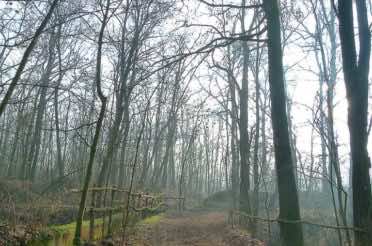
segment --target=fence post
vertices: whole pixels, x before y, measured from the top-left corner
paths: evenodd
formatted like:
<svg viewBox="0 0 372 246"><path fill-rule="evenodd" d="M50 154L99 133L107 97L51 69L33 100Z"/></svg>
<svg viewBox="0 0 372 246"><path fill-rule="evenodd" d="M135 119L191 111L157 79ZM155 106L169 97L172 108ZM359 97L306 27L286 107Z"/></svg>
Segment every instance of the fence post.
<svg viewBox="0 0 372 246"><path fill-rule="evenodd" d="M145 195L145 203L144 205L147 209L148 208L149 202L149 194L147 193L145 193L146 197Z"/></svg>
<svg viewBox="0 0 372 246"><path fill-rule="evenodd" d="M141 193L138 194L137 203L137 209L140 209L141 207Z"/></svg>
<svg viewBox="0 0 372 246"><path fill-rule="evenodd" d="M89 241L90 243L93 242L94 238L94 215L95 199L95 195L96 193L94 189L95 186L93 186L91 202L90 215L89 233Z"/></svg>
<svg viewBox="0 0 372 246"><path fill-rule="evenodd" d="M108 230L108 236L111 236L112 232L112 218L113 210L114 200L115 190L114 187L111 191L111 195L110 208L109 213Z"/></svg>
<svg viewBox="0 0 372 246"><path fill-rule="evenodd" d="M152 197L151 196L149 207L150 208L152 209L153 208L154 200L156 198Z"/></svg>

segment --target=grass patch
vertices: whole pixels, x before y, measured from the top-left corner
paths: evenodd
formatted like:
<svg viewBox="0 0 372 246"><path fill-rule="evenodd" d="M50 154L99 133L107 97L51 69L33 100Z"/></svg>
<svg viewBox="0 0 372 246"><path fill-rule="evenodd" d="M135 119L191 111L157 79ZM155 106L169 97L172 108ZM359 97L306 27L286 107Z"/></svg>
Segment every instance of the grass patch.
<svg viewBox="0 0 372 246"><path fill-rule="evenodd" d="M141 221L140 224L151 224L149 225L159 223L162 218L164 217L164 213L160 213L162 214L155 215L147 218Z"/></svg>
<svg viewBox="0 0 372 246"><path fill-rule="evenodd" d="M28 244L30 246L59 246L72 245L73 240L76 226L76 221L68 224L60 225L49 226L43 233L42 231L42 236L33 241ZM94 240L99 240L103 238L102 231L103 222L103 218L96 218L94 225ZM82 240L87 240L89 236L89 228L90 220L84 220L82 225L82 229L81 236ZM122 215L123 214L119 213L112 216L113 225L113 229L114 231L121 227ZM108 222L108 218L106 218L106 222L105 226L106 228ZM133 219L132 217L128 219Z"/></svg>
<svg viewBox="0 0 372 246"><path fill-rule="evenodd" d="M63 246L72 245L73 240L76 226L76 221L71 223L62 225L56 225L50 226L44 231L41 234L37 239L26 245L33 246ZM128 227L133 226L137 222L144 225L150 225L158 223L164 216L164 212L156 215L151 216L139 221L140 216L131 214L128 219ZM94 225L94 240L97 241L101 240L103 238L102 231L102 227L104 223L103 218L96 218ZM113 225L113 232L118 231L121 227L122 217L122 213L119 213L112 216ZM87 240L89 235L89 230L90 220L84 220L82 225L81 240ZM108 219L106 217L105 227L107 227Z"/></svg>

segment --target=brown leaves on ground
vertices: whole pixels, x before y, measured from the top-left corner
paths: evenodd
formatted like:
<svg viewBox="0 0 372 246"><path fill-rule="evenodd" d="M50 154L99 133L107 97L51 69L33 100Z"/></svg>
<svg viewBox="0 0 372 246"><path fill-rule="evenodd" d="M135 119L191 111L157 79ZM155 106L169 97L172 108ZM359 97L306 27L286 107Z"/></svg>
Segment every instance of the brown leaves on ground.
<svg viewBox="0 0 372 246"><path fill-rule="evenodd" d="M226 214L219 212L213 212L195 213L187 212L180 215L168 215L155 225L141 225L130 237L126 245L145 246L211 246L263 246L264 244L256 239L252 238L249 234L242 230L230 228L232 227L226 223Z"/></svg>
<svg viewBox="0 0 372 246"><path fill-rule="evenodd" d="M10 246L27 245L34 238L39 235L40 227L35 225L36 226L26 225L28 226L22 225L18 225L12 228L8 227L10 226L0 224L0 246Z"/></svg>

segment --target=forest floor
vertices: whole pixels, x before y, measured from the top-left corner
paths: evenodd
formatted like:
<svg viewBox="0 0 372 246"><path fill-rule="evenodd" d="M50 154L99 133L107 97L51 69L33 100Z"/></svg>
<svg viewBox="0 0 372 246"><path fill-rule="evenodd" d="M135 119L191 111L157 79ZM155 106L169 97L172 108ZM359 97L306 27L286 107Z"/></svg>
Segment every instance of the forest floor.
<svg viewBox="0 0 372 246"><path fill-rule="evenodd" d="M197 212L185 212L181 214L165 214L164 216L160 217L158 221L150 223L142 223L138 225L129 237L126 245L145 246L219 246L262 246L265 244L251 237L250 234L237 228L233 228L227 224L227 214L224 212L199 211Z"/></svg>

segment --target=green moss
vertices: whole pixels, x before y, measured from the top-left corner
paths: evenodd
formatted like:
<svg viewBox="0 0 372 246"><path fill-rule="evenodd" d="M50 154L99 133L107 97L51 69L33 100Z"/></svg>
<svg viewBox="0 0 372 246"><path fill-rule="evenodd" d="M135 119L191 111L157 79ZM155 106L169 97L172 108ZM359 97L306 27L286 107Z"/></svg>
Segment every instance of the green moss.
<svg viewBox="0 0 372 246"><path fill-rule="evenodd" d="M73 240L75 231L76 223L75 222L67 224L50 226L43 231L37 239L27 245L31 246L65 246L72 245ZM134 225L142 217L152 216L138 222L144 224L154 224L158 223L163 216L163 214L153 215L160 212L163 206L159 204L159 206L153 209L145 209L139 213L131 213L128 219L128 226ZM102 231L102 227L104 222L102 218L96 218L94 225L94 240L97 241L103 238ZM121 228L121 224L123 216L122 213L118 213L112 216L112 231L117 232ZM89 234L89 229L90 221L86 220L82 224L81 240L88 240ZM107 228L108 218L107 216L105 226ZM107 234L106 230L104 233Z"/></svg>
<svg viewBox="0 0 372 246"><path fill-rule="evenodd" d="M76 222L67 224L51 226L45 229L36 240L33 241L28 244L30 246L64 246L71 245L74 237ZM103 238L102 231L103 222L103 218L96 218L94 225L95 225L94 230L94 240L99 240ZM89 235L89 228L90 220L84 220L82 226L82 233L81 237L83 240L87 240ZM122 214L117 214L113 216L113 232L120 228L122 218ZM106 218L106 224L108 219Z"/></svg>
<svg viewBox="0 0 372 246"><path fill-rule="evenodd" d="M75 232L76 222L72 222L72 223L61 225L50 226L49 229L57 233L59 234L57 235L62 235L66 233L73 233ZM103 220L102 218L98 218L94 220L95 227L99 226L99 227L103 224ZM89 228L90 222L89 220L84 220L82 224L82 228ZM114 221L118 219L122 215L116 214L118 215L113 216L113 219Z"/></svg>
<svg viewBox="0 0 372 246"><path fill-rule="evenodd" d="M141 224L155 224L159 222L164 216L164 213L160 213L162 214L155 215L147 218L139 222Z"/></svg>

